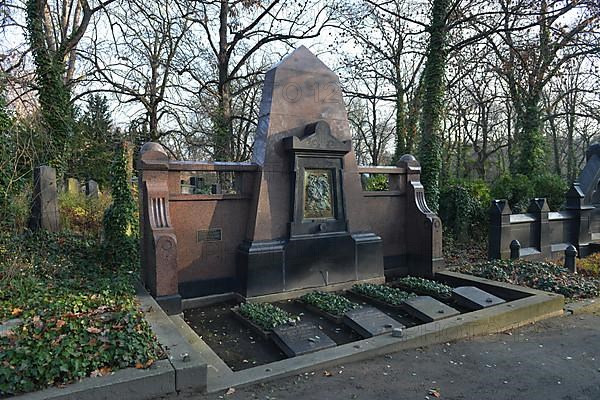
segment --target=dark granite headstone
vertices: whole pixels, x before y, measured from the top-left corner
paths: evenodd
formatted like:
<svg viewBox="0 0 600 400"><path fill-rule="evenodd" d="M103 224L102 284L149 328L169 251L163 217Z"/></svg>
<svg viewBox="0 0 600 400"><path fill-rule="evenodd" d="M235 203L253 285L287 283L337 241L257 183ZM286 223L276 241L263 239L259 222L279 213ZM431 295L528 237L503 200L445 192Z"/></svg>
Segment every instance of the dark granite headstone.
<svg viewBox="0 0 600 400"><path fill-rule="evenodd" d="M343 322L364 338L368 338L379 335L391 332L395 328L405 328L405 326L378 309L373 307L364 307L346 312L344 316Z"/></svg>
<svg viewBox="0 0 600 400"><path fill-rule="evenodd" d="M416 296L405 301L405 307L408 313L416 318L425 322L431 322L461 314L459 311L429 296Z"/></svg>
<svg viewBox="0 0 600 400"><path fill-rule="evenodd" d="M283 352L289 357L293 357L336 346L336 343L314 324L306 322L301 322L295 325L282 325L277 327L272 330L272 337L274 341Z"/></svg>
<svg viewBox="0 0 600 400"><path fill-rule="evenodd" d="M457 304L469 309L477 310L493 306L498 304L505 303L505 300L493 295L473 286L465 286L456 288L452 291L453 297Z"/></svg>

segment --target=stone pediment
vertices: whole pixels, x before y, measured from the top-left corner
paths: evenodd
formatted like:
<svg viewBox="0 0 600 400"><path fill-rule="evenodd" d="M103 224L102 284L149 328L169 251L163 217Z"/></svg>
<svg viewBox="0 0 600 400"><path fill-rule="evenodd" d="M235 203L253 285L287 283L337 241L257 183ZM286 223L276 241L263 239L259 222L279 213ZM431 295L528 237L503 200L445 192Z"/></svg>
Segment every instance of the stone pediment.
<svg viewBox="0 0 600 400"><path fill-rule="evenodd" d="M285 147L287 150L295 152L320 152L341 154L345 154L351 151L351 143L349 140L345 141L341 141L331 134L330 125L325 121L317 121L306 126L303 137L292 136L284 139Z"/></svg>

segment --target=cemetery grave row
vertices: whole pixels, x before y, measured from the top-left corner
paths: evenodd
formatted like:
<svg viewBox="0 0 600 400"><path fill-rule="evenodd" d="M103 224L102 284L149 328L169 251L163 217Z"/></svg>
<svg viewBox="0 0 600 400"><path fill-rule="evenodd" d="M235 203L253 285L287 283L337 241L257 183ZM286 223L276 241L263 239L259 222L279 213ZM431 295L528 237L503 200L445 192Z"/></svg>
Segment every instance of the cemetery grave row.
<svg viewBox="0 0 600 400"><path fill-rule="evenodd" d="M202 339L234 370L241 370L283 359L287 357L293 357L384 334L402 335L402 329L452 317L505 303L504 299L475 287L465 286L454 288L432 280L407 277L394 280L386 284L358 284L346 291L335 293L316 291L310 292L299 298L266 303L249 303L233 301L184 310L185 320ZM398 288L409 288L413 291L405 291Z"/></svg>

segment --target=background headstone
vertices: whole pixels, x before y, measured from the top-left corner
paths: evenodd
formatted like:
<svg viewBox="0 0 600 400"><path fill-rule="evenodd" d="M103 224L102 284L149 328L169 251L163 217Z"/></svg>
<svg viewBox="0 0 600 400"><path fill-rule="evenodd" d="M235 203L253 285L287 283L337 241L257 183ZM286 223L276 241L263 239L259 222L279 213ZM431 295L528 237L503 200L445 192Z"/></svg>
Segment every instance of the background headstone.
<svg viewBox="0 0 600 400"><path fill-rule="evenodd" d="M56 182L56 170L48 166L41 166L34 169L34 188L32 200L32 209L29 227L33 230L43 229L55 232L60 230L60 221L58 207L58 192Z"/></svg>
<svg viewBox="0 0 600 400"><path fill-rule="evenodd" d="M68 178L67 181L67 192L72 194L76 194L79 193L80 189L80 186L78 180L74 178Z"/></svg>
<svg viewBox="0 0 600 400"><path fill-rule="evenodd" d="M98 198L99 196L99 187L97 182L93 180L89 180L86 184L86 195L91 198Z"/></svg>

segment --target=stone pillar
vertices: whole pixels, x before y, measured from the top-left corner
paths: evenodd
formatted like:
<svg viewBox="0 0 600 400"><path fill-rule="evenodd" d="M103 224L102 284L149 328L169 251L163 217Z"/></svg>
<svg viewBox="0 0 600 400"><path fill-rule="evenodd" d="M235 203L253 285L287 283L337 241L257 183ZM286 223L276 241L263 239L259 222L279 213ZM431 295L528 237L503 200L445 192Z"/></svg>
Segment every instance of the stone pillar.
<svg viewBox="0 0 600 400"><path fill-rule="evenodd" d="M565 252L564 267L570 271L570 272L575 273L577 272L576 265L576 258L578 253L577 250L574 245L569 245L565 250Z"/></svg>
<svg viewBox="0 0 600 400"><path fill-rule="evenodd" d="M405 220L407 236L407 263L409 274L414 276L433 277L437 271L444 267L444 261L442 251L442 226L440 218L428 208L425 197L424 188L420 181L421 166L414 156L407 154L401 157L397 164L398 167L406 169L406 211Z"/></svg>
<svg viewBox="0 0 600 400"><path fill-rule="evenodd" d="M534 215L536 219L536 246L540 252L542 257L547 258L551 258L550 228L549 223L549 208L545 198L533 198L530 202L527 212Z"/></svg>
<svg viewBox="0 0 600 400"><path fill-rule="evenodd" d="M576 247L579 255L584 257L588 255L590 251L588 245L592 240L590 226L591 213L595 206L585 205L585 196L578 182L574 182L566 195L567 200L566 205L566 210L570 211L574 214L573 227L570 231L573 235L567 239L570 243Z"/></svg>
<svg viewBox="0 0 600 400"><path fill-rule="evenodd" d="M30 229L35 230L44 229L49 231L56 232L60 230L60 220L58 208L58 192L56 182L56 170L48 166L41 166L34 169L34 187L32 201L31 217L29 224Z"/></svg>
<svg viewBox="0 0 600 400"><path fill-rule="evenodd" d="M510 246L510 259L512 260L519 259L520 257L520 253L521 245L519 241L515 239L511 241Z"/></svg>
<svg viewBox="0 0 600 400"><path fill-rule="evenodd" d="M493 200L490 207L489 214L488 254L488 259L508 259L510 256L510 251L509 242L511 235L510 217L512 213L507 200Z"/></svg>
<svg viewBox="0 0 600 400"><path fill-rule="evenodd" d="M170 218L168 179L169 158L165 150L160 144L150 142L143 145L140 151L139 169L140 238L142 271L142 278L146 286L167 314L177 314L181 312L181 298L178 287L177 240Z"/></svg>

